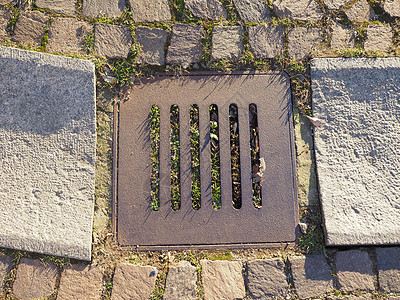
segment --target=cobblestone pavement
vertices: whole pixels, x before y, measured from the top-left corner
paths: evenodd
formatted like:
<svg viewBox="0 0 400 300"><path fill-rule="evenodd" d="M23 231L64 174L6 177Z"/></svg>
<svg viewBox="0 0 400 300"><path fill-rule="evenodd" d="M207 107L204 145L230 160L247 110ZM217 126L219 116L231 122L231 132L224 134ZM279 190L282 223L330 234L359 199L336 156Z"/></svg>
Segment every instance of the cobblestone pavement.
<svg viewBox="0 0 400 300"><path fill-rule="evenodd" d="M310 86L308 66L309 58L321 56L395 56L399 55L400 2L396 0L274 0L65 0L0 0L0 40L3 45L89 59L95 61L98 77L98 160L96 164L96 201L92 265L65 259L48 257L4 249L0 255L0 291L5 299L160 299L263 299L271 298L380 299L400 299L400 247L380 247L325 249L322 244L313 151L311 125L303 115L309 108ZM302 224L302 235L296 249L257 250L212 252L190 251L156 253L150 252L142 253L119 251L112 241L109 216L112 101L119 91L118 87L155 71L182 71L193 70L273 69L286 70L292 79L293 98L300 111L295 114L299 197L301 219L310 224ZM309 217L306 211L315 211Z"/></svg>

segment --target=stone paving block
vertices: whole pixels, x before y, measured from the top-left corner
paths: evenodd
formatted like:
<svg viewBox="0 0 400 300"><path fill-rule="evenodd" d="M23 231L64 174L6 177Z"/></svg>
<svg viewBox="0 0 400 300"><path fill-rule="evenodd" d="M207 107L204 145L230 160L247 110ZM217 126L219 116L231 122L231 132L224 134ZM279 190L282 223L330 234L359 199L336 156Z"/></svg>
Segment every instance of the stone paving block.
<svg viewBox="0 0 400 300"><path fill-rule="evenodd" d="M288 290L288 284L286 280L285 270L285 266L281 259L269 259L267 260L256 260L248 262L247 286L252 296L256 298L262 298L262 299L275 297L279 298L287 296Z"/></svg>
<svg viewBox="0 0 400 300"><path fill-rule="evenodd" d="M397 0L386 0L381 4L382 8L385 12L393 17L400 17L400 2Z"/></svg>
<svg viewBox="0 0 400 300"><path fill-rule="evenodd" d="M0 5L10 4L14 4L13 5L17 3L17 0L0 0Z"/></svg>
<svg viewBox="0 0 400 300"><path fill-rule="evenodd" d="M134 21L138 23L145 22L156 22L169 21L172 17L170 8L168 0L128 0L131 8L132 17Z"/></svg>
<svg viewBox="0 0 400 300"><path fill-rule="evenodd" d="M277 0L272 3L274 12L277 16L281 18L285 17L291 19L305 20L312 21L318 21L323 17L323 13L316 0Z"/></svg>
<svg viewBox="0 0 400 300"><path fill-rule="evenodd" d="M336 254L336 268L338 284L338 288L345 291L368 290L374 290L374 280L373 275L372 262L367 252L359 250L349 250L345 251L338 251Z"/></svg>
<svg viewBox="0 0 400 300"><path fill-rule="evenodd" d="M334 23L332 27L332 29L331 48L335 50L340 50L344 49L353 48L355 47L355 35L353 30L349 29L344 26L340 24Z"/></svg>
<svg viewBox="0 0 400 300"><path fill-rule="evenodd" d="M376 248L377 260L378 278L380 289L385 292L394 293L400 293L400 247L391 247L389 248Z"/></svg>
<svg viewBox="0 0 400 300"><path fill-rule="evenodd" d="M116 266L113 282L113 286L111 300L120 300L131 299L144 300L149 298L153 291L155 286L156 276L157 268L149 266L141 266L121 263Z"/></svg>
<svg viewBox="0 0 400 300"><path fill-rule="evenodd" d="M60 14L71 15L76 15L76 0L36 0L35 5L40 8L48 9Z"/></svg>
<svg viewBox="0 0 400 300"><path fill-rule="evenodd" d="M398 118L400 111L398 87L400 83L400 58L315 58L311 63L313 115L321 120L323 125L315 129L315 150L322 207L323 211L327 245L359 245L398 244L400 240L400 208L398 204L400 183L398 158L400 157L400 134L398 128ZM357 77L353 76L356 71Z"/></svg>
<svg viewBox="0 0 400 300"><path fill-rule="evenodd" d="M346 12L347 17L353 22L366 22L373 21L376 17L376 16L372 8L368 3L366 0L362 0L358 2L357 2L348 10Z"/></svg>
<svg viewBox="0 0 400 300"><path fill-rule="evenodd" d="M10 12L6 9L2 7L0 7L0 41L4 41L4 40L7 36L8 35L6 30L11 17Z"/></svg>
<svg viewBox="0 0 400 300"><path fill-rule="evenodd" d="M296 27L289 31L288 36L288 43L289 41L288 50L289 56L294 59L304 59L310 54L312 50L320 44L322 40L322 30L318 28L312 28Z"/></svg>
<svg viewBox="0 0 400 300"><path fill-rule="evenodd" d="M98 267L93 267L89 265L79 264L75 265L69 266L64 267L61 277L60 286L58 291L57 300L92 300L101 299L102 295L103 283L103 275L101 271Z"/></svg>
<svg viewBox="0 0 400 300"><path fill-rule="evenodd" d="M83 0L82 7L82 12L85 17L94 18L103 16L108 17L117 17L121 15L125 8L125 0Z"/></svg>
<svg viewBox="0 0 400 300"><path fill-rule="evenodd" d="M18 266L17 273L12 290L13 295L19 299L23 300L28 299L43 299L49 297L54 292L56 285L56 281L58 273L58 268L54 265L52 263L44 264L38 260L26 258L22 258Z"/></svg>
<svg viewBox="0 0 400 300"><path fill-rule="evenodd" d="M166 59L167 63L179 63L188 64L196 62L199 60L202 54L202 48L201 41L203 33L203 28L202 26L183 24L175 24L172 28L172 32L170 44L168 50Z"/></svg>
<svg viewBox="0 0 400 300"><path fill-rule="evenodd" d="M64 54L72 53L75 54L86 54L87 50L85 46L85 36L93 32L93 26L89 23L84 21L80 21L74 18L55 18L51 24L49 31L49 37L48 42L45 49L49 52L56 52Z"/></svg>
<svg viewBox="0 0 400 300"><path fill-rule="evenodd" d="M167 40L168 34L165 30L156 28L142 27L140 26L136 28L135 35L135 40L140 46L140 50L136 60L137 63L142 64L158 65L160 66L164 64L165 60L165 56L164 47Z"/></svg>
<svg viewBox="0 0 400 300"><path fill-rule="evenodd" d="M4 283L6 276L11 269L12 265L12 258L6 255L0 253L0 295L3 291Z"/></svg>
<svg viewBox="0 0 400 300"><path fill-rule="evenodd" d="M254 54L256 58L272 58L282 53L284 45L283 42L284 28L280 26L264 26L254 26L248 27L249 41L251 49Z"/></svg>
<svg viewBox="0 0 400 300"><path fill-rule="evenodd" d="M94 51L99 54L111 58L127 58L129 54L132 42L132 37L130 32L127 27L108 24L100 23L95 24L95 32Z"/></svg>
<svg viewBox="0 0 400 300"><path fill-rule="evenodd" d="M26 11L19 16L14 29L14 33L12 37L13 41L21 45L28 46L40 46L45 32L45 28L50 17L39 11Z"/></svg>
<svg viewBox="0 0 400 300"><path fill-rule="evenodd" d="M265 1L261 0L233 0L234 4L239 14L241 19L245 22L249 22L260 23L268 21L270 18L270 12L268 7Z"/></svg>
<svg viewBox="0 0 400 300"><path fill-rule="evenodd" d="M216 0L185 0L185 8L191 11L194 16L204 19L218 20L222 18L226 19L227 15L226 11L224 7L220 1Z"/></svg>
<svg viewBox="0 0 400 300"><path fill-rule="evenodd" d="M328 9L339 9L344 6L350 3L353 0L324 0L324 4L326 5Z"/></svg>
<svg viewBox="0 0 400 300"><path fill-rule="evenodd" d="M0 154L3 168L0 175L0 247L10 248L86 260L90 260L91 252L94 194L95 152L96 141L95 114L95 70L93 62L12 48L0 47L0 98L8 100L0 102L0 139L2 143Z"/></svg>
<svg viewBox="0 0 400 300"><path fill-rule="evenodd" d="M214 26L212 33L212 60L226 59L230 59L235 60L239 59L242 53L243 49L242 34L243 36L243 28L240 26Z"/></svg>
<svg viewBox="0 0 400 300"><path fill-rule="evenodd" d="M223 299L231 299L244 298L246 294L242 272L242 263L238 261L224 261L218 260L216 261L202 260L200 261L202 268L202 279L204 295L204 300Z"/></svg>
<svg viewBox="0 0 400 300"><path fill-rule="evenodd" d="M367 51L375 51L386 52L390 50L392 45L392 39L393 35L391 27L386 25L369 25L367 29L367 36L366 40L364 44L364 49Z"/></svg>
<svg viewBox="0 0 400 300"><path fill-rule="evenodd" d="M196 268L187 261L182 261L175 266L170 267L168 272L165 289L163 297L164 300L173 300L177 299L182 300L192 300L196 299L196 285L197 275Z"/></svg>
<svg viewBox="0 0 400 300"><path fill-rule="evenodd" d="M331 291L333 288L333 278L331 274L331 270L324 255L321 254L307 256L295 257L290 258L292 272L294 285L297 295L301 298L308 298L321 296L327 292Z"/></svg>

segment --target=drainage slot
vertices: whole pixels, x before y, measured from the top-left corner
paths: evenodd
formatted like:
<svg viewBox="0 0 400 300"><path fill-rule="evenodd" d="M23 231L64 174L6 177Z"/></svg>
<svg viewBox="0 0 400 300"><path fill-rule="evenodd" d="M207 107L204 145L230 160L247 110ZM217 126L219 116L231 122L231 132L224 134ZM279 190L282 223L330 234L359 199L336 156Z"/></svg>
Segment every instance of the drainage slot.
<svg viewBox="0 0 400 300"><path fill-rule="evenodd" d="M249 105L249 113L250 135L250 150L251 156L252 178L252 185L253 203L256 208L262 208L262 186L263 174L265 166L260 161L259 135L258 119L257 114L257 106L253 103Z"/></svg>
<svg viewBox="0 0 400 300"><path fill-rule="evenodd" d="M160 108L156 105L152 105L150 113L150 130L151 152L151 201L150 205L152 210L155 211L159 210L160 204L159 192L160 190L160 179L159 175L160 167L160 158L159 154L160 146Z"/></svg>
<svg viewBox="0 0 400 300"><path fill-rule="evenodd" d="M240 209L242 205L241 188L241 180L240 157L239 129L238 108L236 104L231 104L229 107L229 116L230 136L231 158L231 166L232 188L232 203L234 208Z"/></svg>
<svg viewBox="0 0 400 300"><path fill-rule="evenodd" d="M171 208L174 210L179 210L181 202L181 195L180 172L180 137L179 114L179 107L176 105L172 105L170 109L170 144L171 166Z"/></svg>
<svg viewBox="0 0 400 300"><path fill-rule="evenodd" d="M190 107L190 140L191 162L191 188L192 204L192 208L196 210L200 209L201 205L201 195L200 172L200 140L199 117L199 107L195 104Z"/></svg>
<svg viewBox="0 0 400 300"><path fill-rule="evenodd" d="M221 189L220 166L220 158L219 135L219 126L218 109L217 105L212 104L210 107L210 140L211 162L211 180L212 202L213 208L216 210L221 208Z"/></svg>

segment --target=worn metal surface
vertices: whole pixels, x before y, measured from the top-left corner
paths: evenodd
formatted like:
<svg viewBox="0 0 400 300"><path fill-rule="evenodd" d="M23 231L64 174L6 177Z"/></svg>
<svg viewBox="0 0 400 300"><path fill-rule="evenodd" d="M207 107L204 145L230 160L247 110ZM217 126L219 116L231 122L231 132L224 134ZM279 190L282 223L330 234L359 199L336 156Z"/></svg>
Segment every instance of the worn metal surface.
<svg viewBox="0 0 400 300"><path fill-rule="evenodd" d="M298 222L297 194L289 81L284 73L253 74L247 73L223 74L194 74L179 77L164 75L132 87L119 104L118 128L114 150L114 183L115 192L114 219L119 245L124 246L137 246L141 249L187 248L238 247L253 247L267 243L278 245L283 242L295 241L295 228ZM181 208L177 211L171 210L170 183L170 107L175 104L179 105L180 118L181 172ZM249 103L257 104L260 145L260 155L266 162L262 192L262 208L254 208L252 197L249 116ZM197 104L199 108L201 163L201 210L192 210L191 193L189 111L192 104ZM157 212L150 209L150 135L149 118L151 105L159 105L160 111L160 208ZM232 103L237 104L239 113L241 177L242 189L242 207L236 210L232 205L229 121L229 107ZM209 130L210 116L208 107L212 104L218 105L219 115L219 135L221 162L221 209L213 210L211 195L211 160Z"/></svg>

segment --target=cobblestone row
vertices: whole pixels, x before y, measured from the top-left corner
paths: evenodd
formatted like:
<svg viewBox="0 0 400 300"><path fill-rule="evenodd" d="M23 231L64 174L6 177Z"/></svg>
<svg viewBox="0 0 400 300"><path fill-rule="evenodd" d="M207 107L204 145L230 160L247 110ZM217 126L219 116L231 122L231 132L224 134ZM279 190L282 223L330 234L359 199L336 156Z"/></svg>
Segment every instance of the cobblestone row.
<svg viewBox="0 0 400 300"><path fill-rule="evenodd" d="M285 298L295 295L301 299L326 297L328 299L371 299L373 292L386 292L390 299L398 299L400 291L400 247L378 247L367 250L353 250L337 251L332 262L322 254L289 257L284 259L278 258L251 260L247 262L240 261L208 260L201 260L201 289L196 288L197 273L196 267L187 261L170 264L165 286L164 299L195 299L199 289L204 295L204 299L244 299L250 299ZM17 268L17 273L12 288L12 295L20 299L29 299L44 298L57 293L57 299L99 299L104 292L105 280L99 267L81 264L63 266L58 291L56 285L59 269L51 263L45 264L36 259L22 258ZM154 290L158 271L156 267L119 263L114 272L111 295L111 299L148 299ZM0 254L0 283L2 285L12 265L12 261L9 256ZM337 298L335 290L355 294Z"/></svg>

